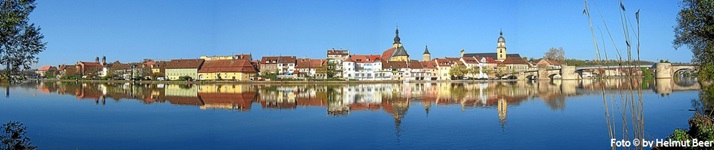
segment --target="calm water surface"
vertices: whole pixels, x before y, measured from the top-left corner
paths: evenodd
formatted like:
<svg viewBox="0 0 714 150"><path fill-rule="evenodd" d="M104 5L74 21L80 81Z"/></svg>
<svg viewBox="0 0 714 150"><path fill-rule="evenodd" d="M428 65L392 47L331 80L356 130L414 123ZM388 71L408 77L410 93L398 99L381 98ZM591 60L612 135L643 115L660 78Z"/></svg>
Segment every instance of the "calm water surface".
<svg viewBox="0 0 714 150"><path fill-rule="evenodd" d="M601 88L610 93L616 93L630 86L642 87L646 138L663 138L677 128L688 128L687 121L692 115L692 100L697 99L700 86L693 80L658 80L635 86L628 81L609 80L600 81L453 83L324 85L234 85L230 84L166 85L39 82L9 87L9 96L0 100L0 122L19 121L25 124L33 144L43 149L286 149L306 148L313 149L514 149L610 149Z"/></svg>

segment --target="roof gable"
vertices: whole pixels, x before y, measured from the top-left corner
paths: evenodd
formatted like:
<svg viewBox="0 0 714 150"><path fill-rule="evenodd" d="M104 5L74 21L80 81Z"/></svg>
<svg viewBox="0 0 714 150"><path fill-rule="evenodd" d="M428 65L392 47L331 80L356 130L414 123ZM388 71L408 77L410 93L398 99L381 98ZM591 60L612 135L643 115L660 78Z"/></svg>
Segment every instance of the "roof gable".
<svg viewBox="0 0 714 150"><path fill-rule="evenodd" d="M204 61L203 59L175 59L177 60L172 60L166 64L166 69L196 69L200 68Z"/></svg>
<svg viewBox="0 0 714 150"><path fill-rule="evenodd" d="M235 72L254 73L258 71L251 65L249 61L245 60L212 60L210 61L205 61L201 68L201 69L198 70L198 73L206 73L227 72Z"/></svg>

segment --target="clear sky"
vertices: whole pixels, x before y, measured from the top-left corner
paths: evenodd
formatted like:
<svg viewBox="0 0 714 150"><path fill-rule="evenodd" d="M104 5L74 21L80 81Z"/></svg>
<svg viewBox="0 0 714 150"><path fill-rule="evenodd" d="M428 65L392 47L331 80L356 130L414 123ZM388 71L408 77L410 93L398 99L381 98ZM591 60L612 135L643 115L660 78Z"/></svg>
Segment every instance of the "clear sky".
<svg viewBox="0 0 714 150"><path fill-rule="evenodd" d="M395 26L399 25L401 41L413 59L420 59L426 44L433 57L458 57L461 49L471 52L495 52L497 39L502 28L506 41L508 53L518 53L522 56L540 58L550 47L563 47L567 58L594 59L595 55L590 29L583 11L585 2L579 0L465 1L400 1L396 0L322 1L309 0L291 1L250 1L246 0L204 1L174 0L124 0L118 1L98 0L37 1L38 5L29 20L41 26L47 43L47 51L40 54L39 66L47 65L72 64L78 61L93 61L95 57L107 56L107 61L136 62L146 58L164 60L182 58L197 58L203 55L229 55L243 53L252 53L254 59L269 55L292 55L300 57L325 58L327 49L337 48L350 49L352 54L379 54L392 46ZM677 0L634 1L626 0L627 13L635 27L634 11L641 8L641 59L653 61L665 59L675 62L690 62L693 54L686 47L675 50L672 46L677 13L680 9ZM624 53L625 47L617 0L590 0L592 15L600 45L605 45L611 58L615 52L612 45L617 45ZM599 14L599 8L614 38L615 44L608 38L603 41L608 35ZM633 34L632 40L637 41Z"/></svg>

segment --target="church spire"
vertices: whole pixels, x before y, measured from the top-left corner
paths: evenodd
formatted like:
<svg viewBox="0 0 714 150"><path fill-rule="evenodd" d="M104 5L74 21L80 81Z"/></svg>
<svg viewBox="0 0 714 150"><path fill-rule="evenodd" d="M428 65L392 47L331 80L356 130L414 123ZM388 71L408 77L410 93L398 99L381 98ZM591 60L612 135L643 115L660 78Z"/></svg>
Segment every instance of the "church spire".
<svg viewBox="0 0 714 150"><path fill-rule="evenodd" d="M423 54L430 54L429 50L428 49L428 44L425 48L425 50Z"/></svg>
<svg viewBox="0 0 714 150"><path fill-rule="evenodd" d="M399 35L398 24L396 27L395 34L396 34L394 39L394 43L392 44L401 44Z"/></svg>

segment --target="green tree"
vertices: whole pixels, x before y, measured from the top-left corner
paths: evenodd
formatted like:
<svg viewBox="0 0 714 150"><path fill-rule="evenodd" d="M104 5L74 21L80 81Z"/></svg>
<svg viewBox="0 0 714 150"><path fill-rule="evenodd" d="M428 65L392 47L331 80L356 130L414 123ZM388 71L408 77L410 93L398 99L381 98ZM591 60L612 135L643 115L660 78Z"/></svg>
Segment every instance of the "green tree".
<svg viewBox="0 0 714 150"><path fill-rule="evenodd" d="M337 68L336 63L330 62L327 64L327 77L330 78L334 78L337 73L336 66Z"/></svg>
<svg viewBox="0 0 714 150"><path fill-rule="evenodd" d="M476 75L479 73L479 69L477 65L476 67L471 67L467 69L467 74L470 74L475 76Z"/></svg>
<svg viewBox="0 0 714 150"><path fill-rule="evenodd" d="M453 67L449 70L449 75L453 77L457 77L460 78L464 76L468 73L468 69L463 65L457 65Z"/></svg>
<svg viewBox="0 0 714 150"><path fill-rule="evenodd" d="M489 77L493 75L494 71L495 70L491 67L484 67L483 69L483 73L485 73L488 77L489 75Z"/></svg>
<svg viewBox="0 0 714 150"><path fill-rule="evenodd" d="M189 81L193 80L193 78L189 76L180 76L178 80L176 81Z"/></svg>
<svg viewBox="0 0 714 150"><path fill-rule="evenodd" d="M674 29L675 34L675 38L673 42L675 49L685 45L691 49L695 56L692 60L692 62L698 65L700 69L699 76L701 80L711 80L714 73L714 8L714 1L708 0L684 0L680 3L680 7L682 7L677 18L677 25Z"/></svg>
<svg viewBox="0 0 714 150"><path fill-rule="evenodd" d="M103 78L103 79L108 80L108 79L112 79L117 76L117 75L113 69L109 68L106 73L106 74Z"/></svg>
<svg viewBox="0 0 714 150"><path fill-rule="evenodd" d="M46 43L41 41L45 36L39 31L42 29L29 22L29 14L36 8L36 4L34 0L4 0L0 2L0 24L0 55L2 55L1 63L6 65L6 69L11 71L9 73L15 73L22 69L29 69L33 63L40 59L35 56L46 49Z"/></svg>

